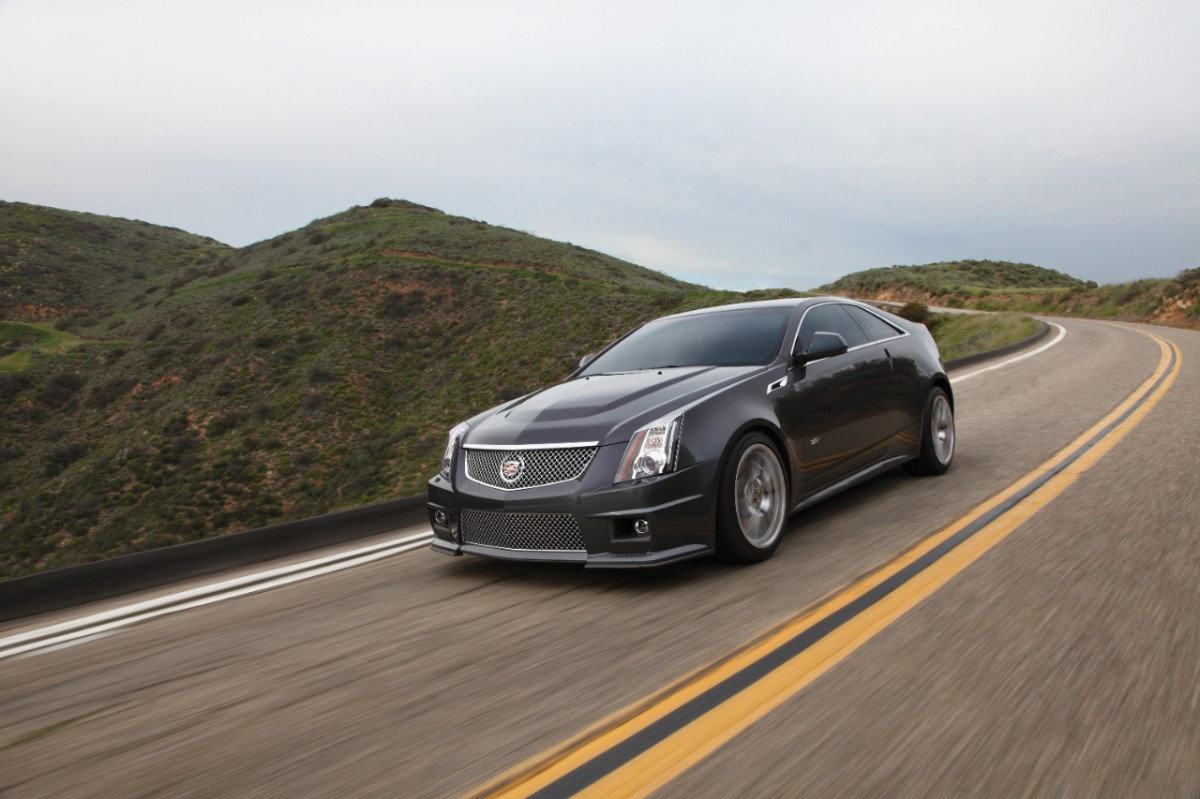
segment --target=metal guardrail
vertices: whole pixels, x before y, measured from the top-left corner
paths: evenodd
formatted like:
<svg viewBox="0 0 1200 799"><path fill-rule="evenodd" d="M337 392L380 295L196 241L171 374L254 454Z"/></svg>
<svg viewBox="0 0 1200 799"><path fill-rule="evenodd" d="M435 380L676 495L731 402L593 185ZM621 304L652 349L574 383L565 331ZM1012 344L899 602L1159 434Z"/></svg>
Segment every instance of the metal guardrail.
<svg viewBox="0 0 1200 799"><path fill-rule="evenodd" d="M0 622L59 610L246 565L250 565L382 533L419 523L426 518L424 494L334 513L176 545L0 581Z"/></svg>

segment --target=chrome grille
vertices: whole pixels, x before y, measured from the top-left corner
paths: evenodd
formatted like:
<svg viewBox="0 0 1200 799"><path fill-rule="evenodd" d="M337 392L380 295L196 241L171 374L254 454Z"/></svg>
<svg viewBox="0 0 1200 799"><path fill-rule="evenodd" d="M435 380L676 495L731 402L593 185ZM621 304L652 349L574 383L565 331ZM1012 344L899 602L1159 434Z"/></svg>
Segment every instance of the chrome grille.
<svg viewBox="0 0 1200 799"><path fill-rule="evenodd" d="M466 448L466 472L470 480L504 490L515 490L555 484L580 479L597 451L595 446L584 447L529 449L514 448L510 450ZM503 471L506 464L517 473L506 479Z"/></svg>
<svg viewBox="0 0 1200 799"><path fill-rule="evenodd" d="M460 527L463 543L517 550L560 551L585 551L582 536L575 518L568 514L510 513L463 510L460 517Z"/></svg>

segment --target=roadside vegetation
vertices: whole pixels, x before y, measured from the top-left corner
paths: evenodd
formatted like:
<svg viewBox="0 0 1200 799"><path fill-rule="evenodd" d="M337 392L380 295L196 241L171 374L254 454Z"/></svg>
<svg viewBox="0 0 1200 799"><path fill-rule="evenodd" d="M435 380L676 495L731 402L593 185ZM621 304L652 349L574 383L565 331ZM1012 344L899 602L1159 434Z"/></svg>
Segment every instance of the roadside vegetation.
<svg viewBox="0 0 1200 799"><path fill-rule="evenodd" d="M1042 324L1031 317L1017 313L965 314L933 313L923 304L911 301L897 310L898 315L927 326L937 343L944 363L963 357L997 349L1024 341L1038 333Z"/></svg>

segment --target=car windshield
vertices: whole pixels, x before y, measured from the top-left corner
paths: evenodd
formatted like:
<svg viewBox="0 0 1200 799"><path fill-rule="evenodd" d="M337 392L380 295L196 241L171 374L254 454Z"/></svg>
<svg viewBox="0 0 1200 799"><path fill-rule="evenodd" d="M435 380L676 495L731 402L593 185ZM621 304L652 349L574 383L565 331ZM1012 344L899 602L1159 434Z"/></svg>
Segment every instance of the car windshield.
<svg viewBox="0 0 1200 799"><path fill-rule="evenodd" d="M688 316L665 318L648 323L618 342L594 360L581 372L581 376L680 366L722 366L767 364L777 356L792 308L784 306L717 311Z"/></svg>

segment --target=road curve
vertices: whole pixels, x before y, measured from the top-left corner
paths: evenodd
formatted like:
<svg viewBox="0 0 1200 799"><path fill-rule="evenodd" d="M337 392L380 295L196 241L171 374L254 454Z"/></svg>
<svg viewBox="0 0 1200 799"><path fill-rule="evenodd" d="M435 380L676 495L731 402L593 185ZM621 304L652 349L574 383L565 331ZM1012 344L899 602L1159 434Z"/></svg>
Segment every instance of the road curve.
<svg viewBox="0 0 1200 799"><path fill-rule="evenodd" d="M657 790L656 796L1098 795L1195 797L1200 786L1200 458L1200 333L1075 320L1059 320L1069 334L1046 352L956 383L959 449L952 472L934 479L890 474L795 517L775 559L746 569L699 561L660 571L615 573L448 558L417 551L139 623L81 643L0 661L0 796L268 795L463 796L693 672L719 662L763 631L838 592L956 520L1042 463L1127 399L1154 372L1163 352L1148 331L1177 344L1181 355L1172 386L1114 448L1002 541L795 694ZM67 616L0 628L0 637Z"/></svg>

